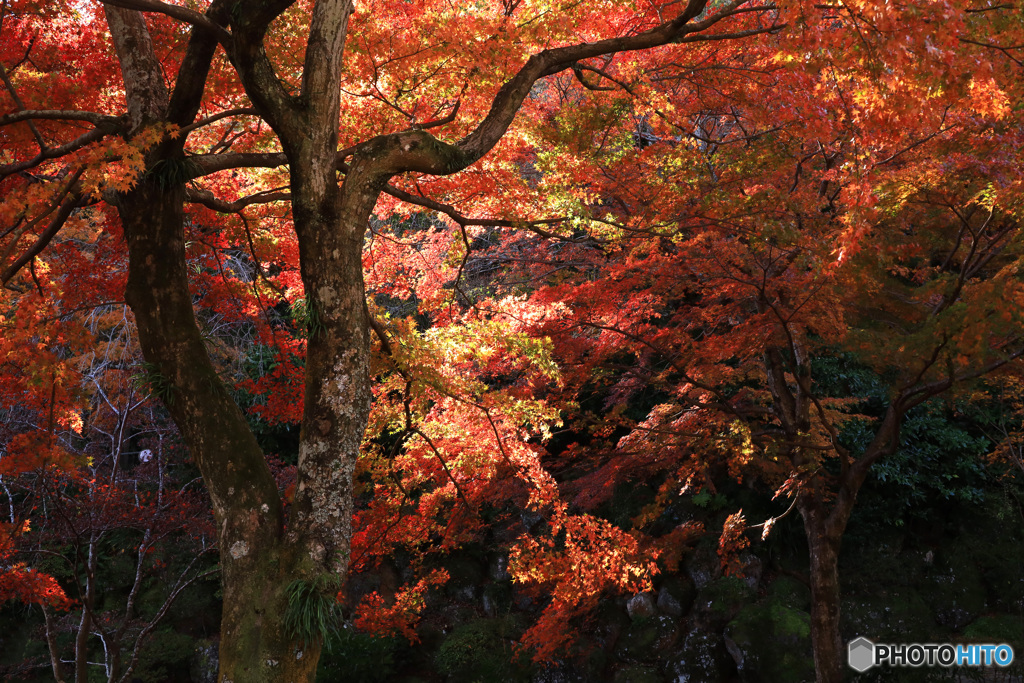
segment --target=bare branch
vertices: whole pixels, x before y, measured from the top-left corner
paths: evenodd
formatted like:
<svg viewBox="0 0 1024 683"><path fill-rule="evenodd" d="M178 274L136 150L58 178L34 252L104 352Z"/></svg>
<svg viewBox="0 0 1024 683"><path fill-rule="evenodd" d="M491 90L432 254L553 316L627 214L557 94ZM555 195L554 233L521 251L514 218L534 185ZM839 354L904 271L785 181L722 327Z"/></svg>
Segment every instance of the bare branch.
<svg viewBox="0 0 1024 683"><path fill-rule="evenodd" d="M24 110L25 106L9 77L5 68L0 63L0 77L3 81L6 88L17 106L20 110ZM29 120L29 126L39 146L41 151L46 150L46 145L45 141L37 127Z"/></svg>
<svg viewBox="0 0 1024 683"><path fill-rule="evenodd" d="M0 180L10 175L30 169L46 161L66 155L101 139L106 136L120 132L119 128L115 128L108 122L103 122L96 128L63 145L42 151L31 159L6 165L0 167Z"/></svg>
<svg viewBox="0 0 1024 683"><path fill-rule="evenodd" d="M255 204L262 204L290 200L290 193L277 190L269 190L257 193L229 202L215 197L211 191L203 189L198 189L189 187L186 191L186 195L190 203L198 203L220 213L238 213L246 207Z"/></svg>
<svg viewBox="0 0 1024 683"><path fill-rule="evenodd" d="M182 128L179 133L186 134L197 129L211 124L222 119L237 116L246 115L259 116L259 112L254 108L237 108L223 111L200 120Z"/></svg>

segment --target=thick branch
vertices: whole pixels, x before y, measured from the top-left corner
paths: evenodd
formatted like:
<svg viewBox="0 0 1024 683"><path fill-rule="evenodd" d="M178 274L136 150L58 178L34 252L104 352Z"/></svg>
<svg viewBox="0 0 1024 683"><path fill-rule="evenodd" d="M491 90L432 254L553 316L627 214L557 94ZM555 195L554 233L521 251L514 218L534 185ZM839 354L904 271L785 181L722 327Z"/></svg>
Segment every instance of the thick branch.
<svg viewBox="0 0 1024 683"><path fill-rule="evenodd" d="M195 26L191 33L168 106L168 121L183 127L193 121L199 110L212 60L221 36L216 30ZM219 26L227 20L229 8L234 4L229 0L214 0L205 14L211 21ZM179 144L184 145L185 137L181 136Z"/></svg>
<svg viewBox="0 0 1024 683"><path fill-rule="evenodd" d="M34 120L59 120L86 121L98 125L102 123L121 126L125 123L124 117L117 117L94 112L90 112L70 110L24 110L0 116L0 127L21 121Z"/></svg>
<svg viewBox="0 0 1024 683"><path fill-rule="evenodd" d="M484 156L505 133L533 85L539 79L565 69L582 60L613 53L646 49L679 41L688 34L701 31L713 25L744 4L747 0L733 0L719 12L703 21L688 25L690 21L704 11L707 0L689 0L683 12L672 20L637 35L612 38L594 42L545 50L531 57L518 73L499 90L487 115L475 130L456 145L469 164Z"/></svg>
<svg viewBox="0 0 1024 683"><path fill-rule="evenodd" d="M139 12L108 4L103 7L122 73L132 131L136 131L146 124L162 120L166 114L168 102L168 93L160 61L156 56L152 40L143 17Z"/></svg>
<svg viewBox="0 0 1024 683"><path fill-rule="evenodd" d="M214 22L205 15L182 6L168 4L154 0L101 0L103 4L125 9L149 12L159 13L202 28L217 36L218 41L229 42L232 35L222 26Z"/></svg>
<svg viewBox="0 0 1024 683"><path fill-rule="evenodd" d="M695 35L737 13L748 0L733 0L720 11L705 19L691 24L691 20L705 10L706 0L690 0L682 13L672 20L638 34L544 50L530 57L524 65L498 92L487 115L471 133L455 144L443 143L424 131L411 131L375 138L361 145L356 154L379 160L377 168L384 177L408 171L441 175L453 174L467 167L488 153L506 132L536 81L577 65L580 61L604 55L647 49L673 43L738 37L779 30L781 24L740 33L705 36Z"/></svg>
<svg viewBox="0 0 1024 683"><path fill-rule="evenodd" d="M263 40L270 23L290 6L295 0L264 0L245 4L245 9L232 19L232 25L234 38L230 46L225 46L229 57L242 82L249 97L287 147L287 141L301 137L309 131L305 110L280 80L264 47Z"/></svg>

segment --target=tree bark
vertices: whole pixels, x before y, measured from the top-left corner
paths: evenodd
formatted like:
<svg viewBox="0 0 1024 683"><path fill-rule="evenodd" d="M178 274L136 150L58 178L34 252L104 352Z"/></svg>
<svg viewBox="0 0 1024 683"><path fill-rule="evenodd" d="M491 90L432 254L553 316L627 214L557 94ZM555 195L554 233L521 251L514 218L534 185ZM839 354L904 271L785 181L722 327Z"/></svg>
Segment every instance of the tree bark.
<svg viewBox="0 0 1024 683"><path fill-rule="evenodd" d="M843 531L836 532L829 527L820 499L812 492L801 494L798 505L803 521L809 549L811 596L811 637L817 683L840 683L845 677L843 650L840 634L840 602L841 598L838 574L838 556Z"/></svg>
<svg viewBox="0 0 1024 683"><path fill-rule="evenodd" d="M262 453L243 416L215 372L195 320L186 272L182 184L166 186L150 176L117 202L129 251L129 275L125 298L135 314L142 349L149 366L149 380L176 422L208 486L218 530L224 589L220 659L222 681L298 681L314 679L319 646L296 643L286 633L282 622L288 606L286 588L293 575L293 557L283 543L283 512L277 488Z"/></svg>

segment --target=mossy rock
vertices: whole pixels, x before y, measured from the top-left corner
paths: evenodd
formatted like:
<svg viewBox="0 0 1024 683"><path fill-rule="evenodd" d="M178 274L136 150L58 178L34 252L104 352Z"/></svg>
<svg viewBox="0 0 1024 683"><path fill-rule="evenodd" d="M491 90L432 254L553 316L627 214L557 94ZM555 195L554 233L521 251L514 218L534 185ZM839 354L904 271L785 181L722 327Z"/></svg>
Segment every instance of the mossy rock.
<svg viewBox="0 0 1024 683"><path fill-rule="evenodd" d="M601 647L593 647L585 655L582 661L578 663L579 669L584 681L606 680L605 673L611 662L611 658L606 650Z"/></svg>
<svg viewBox="0 0 1024 683"><path fill-rule="evenodd" d="M592 633L595 640L602 650L611 652L614 648L625 631L631 626L631 622L625 610L612 600L602 600L595 613L594 627Z"/></svg>
<svg viewBox="0 0 1024 683"><path fill-rule="evenodd" d="M512 585L508 582L497 582L488 584L483 587L481 602L484 611L488 616L492 617L508 613L511 608L513 597Z"/></svg>
<svg viewBox="0 0 1024 683"><path fill-rule="evenodd" d="M699 591L703 589L721 575L721 565L714 544L698 544L695 549L684 557L683 565L687 576Z"/></svg>
<svg viewBox="0 0 1024 683"><path fill-rule="evenodd" d="M143 683L159 683L189 675L190 664L195 652L196 640L190 636L167 629L161 629L153 634L144 644L140 651L136 668L132 675Z"/></svg>
<svg viewBox="0 0 1024 683"><path fill-rule="evenodd" d="M815 676L810 634L810 616L805 612L792 609L776 599L769 599L760 603L743 608L734 620L729 623L725 631L726 647L736 663L740 679L745 683L763 683L813 681Z"/></svg>
<svg viewBox="0 0 1024 683"><path fill-rule="evenodd" d="M531 679L531 683L583 683L590 679L585 677L573 666L564 662L559 661L541 667L535 670Z"/></svg>
<svg viewBox="0 0 1024 683"><path fill-rule="evenodd" d="M521 634L517 623L511 618L479 619L458 627L442 642L434 659L438 671L450 681L461 683L468 683L500 681L510 683L526 682L530 680L530 667L514 655L514 640Z"/></svg>
<svg viewBox="0 0 1024 683"><path fill-rule="evenodd" d="M735 664L727 651L723 640L720 634L697 628L686 635L683 646L667 658L665 665L665 676L675 683L725 683L732 680L735 672Z"/></svg>
<svg viewBox="0 0 1024 683"><path fill-rule="evenodd" d="M778 577L768 585L767 592L768 597L777 600L782 604L793 609L809 612L811 604L810 588L799 580L790 576L784 575Z"/></svg>
<svg viewBox="0 0 1024 683"><path fill-rule="evenodd" d="M706 626L708 630L719 631L740 612L743 606L753 602L755 598L755 591L740 577L722 577L711 582L698 592L694 608L698 620Z"/></svg>
<svg viewBox="0 0 1024 683"><path fill-rule="evenodd" d="M981 573L967 553L950 552L936 564L926 577L922 584L928 596L928 602L938 623L954 631L959 631L969 624L985 611L987 594Z"/></svg>
<svg viewBox="0 0 1024 683"><path fill-rule="evenodd" d="M870 594L856 593L843 598L841 606L841 625L844 641L864 636L880 639L896 639L892 642L926 642L938 636L939 632L928 603L917 590L908 587L887 588Z"/></svg>
<svg viewBox="0 0 1024 683"><path fill-rule="evenodd" d="M616 648L616 656L621 660L629 662L654 662L664 659L667 654L678 642L680 635L678 624L672 617L661 615L634 622L622 635Z"/></svg>
<svg viewBox="0 0 1024 683"><path fill-rule="evenodd" d="M663 679L659 672L654 667L636 665L624 668L616 672L612 683L663 683Z"/></svg>

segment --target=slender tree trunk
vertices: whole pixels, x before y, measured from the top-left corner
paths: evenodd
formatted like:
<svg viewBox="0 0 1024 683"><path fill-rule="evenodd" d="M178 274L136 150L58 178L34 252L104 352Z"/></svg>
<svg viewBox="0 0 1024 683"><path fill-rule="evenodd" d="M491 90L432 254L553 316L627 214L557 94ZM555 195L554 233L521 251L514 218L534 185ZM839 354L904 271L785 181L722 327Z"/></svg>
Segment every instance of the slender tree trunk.
<svg viewBox="0 0 1024 683"><path fill-rule="evenodd" d="M95 598L95 576L97 559L96 552L96 536L91 533L85 567L85 589L81 616L75 643L75 677L76 683L85 683L88 679L88 642L92 627L91 616Z"/></svg>
<svg viewBox="0 0 1024 683"><path fill-rule="evenodd" d="M60 657L60 651L57 642L56 624L54 622L52 611L45 603L41 605L44 617L45 634L52 672L56 683L66 683L64 669Z"/></svg>
<svg viewBox="0 0 1024 683"><path fill-rule="evenodd" d="M840 589L838 573L838 557L841 541L841 532L837 534L830 530L820 500L812 493L806 493L798 504L804 523L810 558L811 610L811 636L817 683L839 683L845 679L845 663L840 633Z"/></svg>

